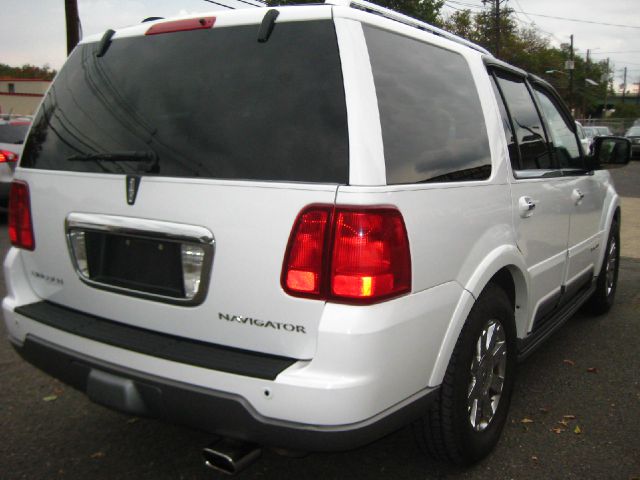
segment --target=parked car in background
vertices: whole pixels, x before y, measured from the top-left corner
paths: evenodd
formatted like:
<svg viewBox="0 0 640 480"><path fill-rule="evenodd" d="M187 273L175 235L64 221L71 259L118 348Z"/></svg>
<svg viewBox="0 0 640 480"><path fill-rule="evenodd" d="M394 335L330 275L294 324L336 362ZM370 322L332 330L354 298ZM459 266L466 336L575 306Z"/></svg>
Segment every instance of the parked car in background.
<svg viewBox="0 0 640 480"><path fill-rule="evenodd" d="M597 132L596 136L610 136L614 134L608 126L595 126L592 128L595 128Z"/></svg>
<svg viewBox="0 0 640 480"><path fill-rule="evenodd" d="M593 142L594 137L598 136L598 133L596 127L588 126L583 126L583 130L587 138L588 138L590 142Z"/></svg>
<svg viewBox="0 0 640 480"><path fill-rule="evenodd" d="M632 127L627 131L625 135L631 142L632 153L632 157L640 156L640 125Z"/></svg>
<svg viewBox="0 0 640 480"><path fill-rule="evenodd" d="M4 121L0 126L0 211L6 211L9 191L15 167L22 153L24 140L31 123L29 118L22 120L12 120Z"/></svg>
<svg viewBox="0 0 640 480"><path fill-rule="evenodd" d="M576 132L585 153L587 155L590 151L593 139L593 136L590 137L586 135L585 129L580 122L576 121Z"/></svg>

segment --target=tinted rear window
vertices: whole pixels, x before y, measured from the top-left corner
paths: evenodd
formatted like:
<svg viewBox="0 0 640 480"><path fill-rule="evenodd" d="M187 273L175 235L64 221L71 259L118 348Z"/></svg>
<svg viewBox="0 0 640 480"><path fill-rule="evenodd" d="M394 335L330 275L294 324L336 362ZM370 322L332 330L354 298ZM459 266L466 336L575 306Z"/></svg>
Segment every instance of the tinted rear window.
<svg viewBox="0 0 640 480"><path fill-rule="evenodd" d="M388 184L481 180L489 177L491 173L491 160L485 124L477 91L468 66L463 57L459 54L376 28L365 26L364 30L371 60L381 122Z"/></svg>
<svg viewBox="0 0 640 480"><path fill-rule="evenodd" d="M277 24L267 43L257 42L258 25L210 29L114 40L103 58L96 58L97 43L79 47L65 65L44 101L26 145L21 165L28 168L111 173L141 173L166 176L335 183L346 183L348 179L348 145L344 89L334 26L329 20ZM157 161L126 161L127 152L150 152ZM118 153L118 162L94 159L79 161L78 157L103 153Z"/></svg>
<svg viewBox="0 0 640 480"><path fill-rule="evenodd" d="M4 125L0 125L0 143L19 144L23 143L28 130L29 126L28 124L20 125L14 125L6 124Z"/></svg>

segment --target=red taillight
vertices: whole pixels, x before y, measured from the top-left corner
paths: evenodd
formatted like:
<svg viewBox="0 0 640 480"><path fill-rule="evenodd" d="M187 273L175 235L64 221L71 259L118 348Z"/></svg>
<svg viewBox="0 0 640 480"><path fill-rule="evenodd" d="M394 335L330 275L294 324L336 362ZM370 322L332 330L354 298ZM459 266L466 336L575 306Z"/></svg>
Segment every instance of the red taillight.
<svg viewBox="0 0 640 480"><path fill-rule="evenodd" d="M411 288L411 265L408 239L403 219L399 211L393 208L377 208L343 207L318 206L305 209L299 216L293 229L283 267L282 282L284 290L293 295L351 303L373 303L409 292Z"/></svg>
<svg viewBox="0 0 640 480"><path fill-rule="evenodd" d="M406 229L400 212L394 209L349 210L338 208L335 214L335 232L333 238L333 251L330 276L331 296L355 300L380 299L405 293L410 290L411 280L410 254Z"/></svg>
<svg viewBox="0 0 640 480"><path fill-rule="evenodd" d="M192 30L211 29L215 23L216 17L203 17L199 18L172 21L162 22L152 25L145 33L145 35L152 35Z"/></svg>
<svg viewBox="0 0 640 480"><path fill-rule="evenodd" d="M35 250L35 244L30 207L29 189L26 183L19 181L13 181L11 185L9 199L8 227L10 240L13 246L29 250Z"/></svg>
<svg viewBox="0 0 640 480"><path fill-rule="evenodd" d="M293 294L300 294L304 296L313 295L320 295L324 253L330 217L331 217L332 207L319 206L321 207L311 207L301 212L294 226L289 243L283 271L282 283L286 291Z"/></svg>
<svg viewBox="0 0 640 480"><path fill-rule="evenodd" d="M6 163L17 162L19 157L16 153L6 150L0 150L0 163Z"/></svg>

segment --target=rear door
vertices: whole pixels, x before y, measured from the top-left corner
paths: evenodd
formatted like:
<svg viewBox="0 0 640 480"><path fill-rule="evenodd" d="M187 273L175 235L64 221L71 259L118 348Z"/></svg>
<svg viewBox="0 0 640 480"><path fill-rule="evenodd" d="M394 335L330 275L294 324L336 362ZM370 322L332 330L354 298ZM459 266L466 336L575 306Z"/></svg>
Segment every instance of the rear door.
<svg viewBox="0 0 640 480"><path fill-rule="evenodd" d="M539 328L559 304L565 272L566 255L569 233L569 222L572 206L567 194L567 180L556 166L549 152L547 134L525 79L504 71L495 71L494 82L498 100L505 103L500 104L513 172L511 188L513 219L517 238L517 244L526 261L530 278L532 302L532 310L528 313L532 319L531 329Z"/></svg>
<svg viewBox="0 0 640 480"><path fill-rule="evenodd" d="M553 153L568 183L566 195L570 197L572 204L570 222L566 280L566 298L569 299L581 289L589 286L594 275L595 265L600 251L602 210L606 193L606 184L598 173L587 170L579 147L578 140L571 127L571 118L563 110L558 101L552 93L541 85L535 85L534 89L548 126L552 142Z"/></svg>
<svg viewBox="0 0 640 480"><path fill-rule="evenodd" d="M43 299L123 323L213 343L298 358L311 358L315 349L316 333L324 302L290 297L281 289L280 276L288 238L297 215L307 204L333 204L338 185L348 183L348 137L344 90L336 38L329 7L319 7L316 21L295 22L282 15L267 42L257 42L258 27L264 13L232 13L216 19L212 28L148 35L116 35L104 52L97 43L82 44L71 56L44 100L26 144L19 176L29 184L36 242L36 251L22 253L33 289ZM250 25L237 25L253 15Z"/></svg>

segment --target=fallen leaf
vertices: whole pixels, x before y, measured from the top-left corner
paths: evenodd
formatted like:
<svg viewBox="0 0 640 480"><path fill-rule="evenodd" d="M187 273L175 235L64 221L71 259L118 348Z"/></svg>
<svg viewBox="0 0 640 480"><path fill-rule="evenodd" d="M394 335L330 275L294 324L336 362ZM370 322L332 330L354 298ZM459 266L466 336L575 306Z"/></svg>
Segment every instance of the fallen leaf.
<svg viewBox="0 0 640 480"><path fill-rule="evenodd" d="M590 373L598 373L598 369L595 367L589 367L591 368L587 368L587 372Z"/></svg>
<svg viewBox="0 0 640 480"><path fill-rule="evenodd" d="M576 426L574 429L574 433L577 434L581 434L582 432L581 428L577 425Z"/></svg>
<svg viewBox="0 0 640 480"><path fill-rule="evenodd" d="M563 419L566 420L572 420L576 419L576 416L574 415L563 415Z"/></svg>
<svg viewBox="0 0 640 480"><path fill-rule="evenodd" d="M572 360L568 359L564 359L563 362L564 363L571 366L575 366L575 362Z"/></svg>
<svg viewBox="0 0 640 480"><path fill-rule="evenodd" d="M558 422L556 422L560 425L561 425L566 428L567 426L568 428L569 424L568 420L562 419L564 420L562 420Z"/></svg>
<svg viewBox="0 0 640 480"><path fill-rule="evenodd" d="M537 462L539 460L537 456L533 456L532 455L531 460Z"/></svg>
<svg viewBox="0 0 640 480"><path fill-rule="evenodd" d="M105 457L106 454L103 452L101 450L90 455L90 458L97 459Z"/></svg>
<svg viewBox="0 0 640 480"><path fill-rule="evenodd" d="M43 397L43 399L42 400L46 402L54 401L59 397L56 395L48 395L50 396Z"/></svg>
<svg viewBox="0 0 640 480"><path fill-rule="evenodd" d="M128 425L129 424L133 424L137 422L138 420L138 418L134 417L135 418L131 418L127 420Z"/></svg>
<svg viewBox="0 0 640 480"><path fill-rule="evenodd" d="M564 429L559 427L555 427L550 430L557 434L563 433Z"/></svg>
<svg viewBox="0 0 640 480"><path fill-rule="evenodd" d="M538 409L540 413L541 413L545 414L549 412L549 409L545 407L542 407Z"/></svg>
<svg viewBox="0 0 640 480"><path fill-rule="evenodd" d="M527 424L534 423L534 420L524 417L520 422L524 424Z"/></svg>

